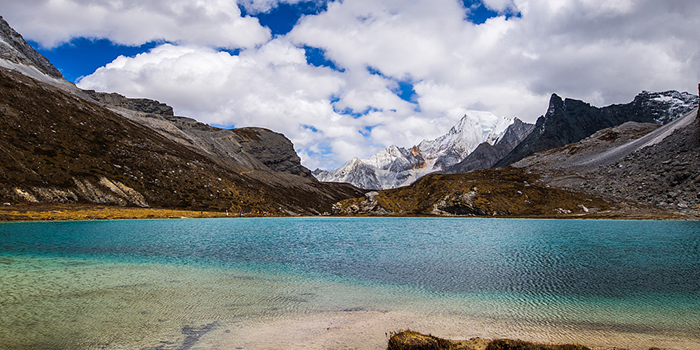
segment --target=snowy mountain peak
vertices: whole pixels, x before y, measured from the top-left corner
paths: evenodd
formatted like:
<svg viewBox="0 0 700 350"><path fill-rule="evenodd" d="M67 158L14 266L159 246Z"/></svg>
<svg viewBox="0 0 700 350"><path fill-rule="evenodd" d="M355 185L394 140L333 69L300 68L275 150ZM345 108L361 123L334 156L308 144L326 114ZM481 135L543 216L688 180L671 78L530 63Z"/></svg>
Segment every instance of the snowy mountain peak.
<svg viewBox="0 0 700 350"><path fill-rule="evenodd" d="M388 189L410 184L417 179L431 172L440 171L460 162L478 147L482 143L486 142L492 145L500 140L510 125L515 121L511 118L499 117L489 112L475 111L468 111L446 134L431 140L424 140L409 149L392 145L374 155L368 159L355 158L337 169L329 172L325 171L318 171L315 175L320 181L333 182L348 182L365 189Z"/></svg>
<svg viewBox="0 0 700 350"><path fill-rule="evenodd" d="M434 160L434 170L441 170L459 162L472 152L483 142L494 143L501 137L509 125L513 124L513 118L498 117L489 112L473 111L468 111L460 120L456 125L452 127L448 133L433 140L423 141L417 146L427 159Z"/></svg>

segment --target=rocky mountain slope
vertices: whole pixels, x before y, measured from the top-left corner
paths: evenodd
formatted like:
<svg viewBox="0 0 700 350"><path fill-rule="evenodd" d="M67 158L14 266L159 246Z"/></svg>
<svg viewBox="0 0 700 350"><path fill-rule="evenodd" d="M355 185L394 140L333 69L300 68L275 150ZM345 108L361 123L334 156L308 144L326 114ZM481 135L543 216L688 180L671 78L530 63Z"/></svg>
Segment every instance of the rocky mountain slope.
<svg viewBox="0 0 700 350"><path fill-rule="evenodd" d="M186 208L202 210L222 210L286 214L319 214L330 211L331 205L341 199L362 195L362 191L345 184L321 184L301 165L290 141L280 134L262 128L218 129L187 118L174 116L170 107L155 101L144 99L128 99L120 95L83 91L39 65L42 60L28 58L41 56L28 46L9 44L6 33L2 38L6 52L13 51L15 56L0 57L0 191L0 200L7 203L28 202L91 203L128 206ZM10 30L11 37L19 41L22 37ZM18 52L28 59L9 60L13 57L20 57Z"/></svg>
<svg viewBox="0 0 700 350"><path fill-rule="evenodd" d="M490 164L503 157L492 160L492 157L510 151L531 129L530 125L518 120L499 117L487 112L470 111L446 134L432 140L426 140L408 149L392 145L368 159L354 158L339 168L330 172L317 170L313 174L322 182L347 182L364 189L388 189L407 185L427 174L453 168L480 147L479 154L480 164ZM472 161L463 167L475 166L478 162Z"/></svg>
<svg viewBox="0 0 700 350"><path fill-rule="evenodd" d="M115 93L101 93L93 91L84 91L95 101L117 113L131 120L155 130L164 136L173 141L192 148L204 153L214 161L223 165L234 168L242 166L249 169L279 172L297 175L308 178L312 178L311 172L300 164L301 160L293 149L293 145L284 135L262 128L249 128L223 129L210 126L185 117L175 116L171 107L156 101L145 99L130 99Z"/></svg>
<svg viewBox="0 0 700 350"><path fill-rule="evenodd" d="M700 209L700 118L696 109L675 121L660 127L654 124L642 124L629 122L617 127L603 130L578 143L540 153L517 162L513 166L529 172L541 174L540 183L569 190L574 190L606 198L629 201L692 214L693 208Z"/></svg>
<svg viewBox="0 0 700 350"><path fill-rule="evenodd" d="M611 105L606 107L598 108L579 100L571 99L563 99L554 93L551 97L547 112L537 120L534 130L516 147L507 155L494 165L498 167L514 163L535 153L563 146L567 144L577 142L591 135L597 131L622 124L628 121L647 123L665 124L686 113L698 107L698 96L683 92L667 91L654 93L644 92L637 95L633 101L627 104Z"/></svg>

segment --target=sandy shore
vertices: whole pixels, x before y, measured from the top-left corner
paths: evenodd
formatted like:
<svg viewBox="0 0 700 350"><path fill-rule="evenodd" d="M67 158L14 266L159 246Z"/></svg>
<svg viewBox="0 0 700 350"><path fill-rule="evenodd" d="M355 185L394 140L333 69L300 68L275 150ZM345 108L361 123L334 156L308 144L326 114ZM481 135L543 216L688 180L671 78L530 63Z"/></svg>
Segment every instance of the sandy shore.
<svg viewBox="0 0 700 350"><path fill-rule="evenodd" d="M549 343L574 343L586 345L592 349L615 349L646 350L652 347L658 347L662 349L699 349L700 339L681 340L671 336L647 335L639 333L617 332L607 330L526 328L517 330L507 331L497 322L489 323L482 320L458 319L440 316L429 316L400 312L358 311L333 312L296 316L260 322L233 324L221 324L198 340L196 348L207 349L307 349L315 350L330 349L346 349L373 350L386 349L390 333L409 329L443 338L455 340L464 340L478 337L484 339L506 338Z"/></svg>

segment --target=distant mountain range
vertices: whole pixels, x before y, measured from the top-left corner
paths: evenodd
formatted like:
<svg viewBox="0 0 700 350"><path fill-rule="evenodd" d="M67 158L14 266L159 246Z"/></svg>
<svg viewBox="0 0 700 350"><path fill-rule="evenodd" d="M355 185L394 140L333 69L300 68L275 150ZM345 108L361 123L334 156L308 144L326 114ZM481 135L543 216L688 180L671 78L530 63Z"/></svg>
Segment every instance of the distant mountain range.
<svg viewBox="0 0 700 350"><path fill-rule="evenodd" d="M393 145L368 159L354 158L333 171L315 170L314 177L325 182L346 182L361 188L372 190L395 188L411 184L419 178L431 173L459 174L474 170L508 165L536 153L579 141L602 129L619 125L629 121L644 123L666 124L698 107L698 96L683 92L671 91L651 93L645 91L636 96L632 102L599 108L579 100L562 98L555 94L551 96L547 112L537 120L535 126L516 119L500 118L486 112L468 112L448 133L433 140L425 141L408 149Z"/></svg>
<svg viewBox="0 0 700 350"><path fill-rule="evenodd" d="M698 107L698 96L685 92L671 91L650 93L645 91L637 95L632 102L625 104L618 104L600 108L592 106L585 102L573 99L563 99L555 94L551 96L547 112L537 120L534 131L529 135L507 155L495 164L496 167L511 164L535 153L563 146L570 143L577 142L591 135L599 130L620 125L629 121L644 123L666 124Z"/></svg>
<svg viewBox="0 0 700 350"><path fill-rule="evenodd" d="M479 148L481 156L489 158L490 165L493 152L498 155L508 152L531 131L533 126L518 119L499 117L487 112L470 111L444 135L432 140L425 140L408 149L392 145L368 159L354 158L336 170L330 171L315 170L313 175L322 182L346 182L365 189L390 189L410 184L419 178L430 173L459 168L466 157ZM485 148L492 150L488 153ZM500 157L492 161L498 161Z"/></svg>

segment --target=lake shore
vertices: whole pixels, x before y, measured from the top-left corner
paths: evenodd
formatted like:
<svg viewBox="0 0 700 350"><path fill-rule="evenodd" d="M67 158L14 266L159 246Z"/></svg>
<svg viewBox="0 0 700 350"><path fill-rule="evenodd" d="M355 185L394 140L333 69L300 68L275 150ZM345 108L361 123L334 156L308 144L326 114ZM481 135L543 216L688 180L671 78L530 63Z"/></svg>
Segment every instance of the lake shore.
<svg viewBox="0 0 700 350"><path fill-rule="evenodd" d="M266 213L244 213L220 211L179 209L173 208L151 208L129 207L89 204L70 204L52 203L30 204L23 203L0 206L0 222L35 221L102 220L141 219L197 218L267 217ZM623 207L618 209L584 214L577 213L569 214L556 214L541 216L497 216L493 218L522 218L545 219L600 219L623 220L700 220L700 215L686 215L676 212L653 208ZM490 216L473 216L477 217L492 217ZM388 215L396 217L401 215ZM428 216L432 217L443 217L441 216ZM405 217L414 217L414 215Z"/></svg>
<svg viewBox="0 0 700 350"><path fill-rule="evenodd" d="M199 339L196 346L211 349L277 349L281 348L318 350L333 349L379 350L386 349L391 336L401 331L410 330L448 340L457 345L469 345L469 347L455 347L455 349L467 349L480 350L486 348L486 344L495 339L514 339L541 344L578 344L592 350L647 350L651 348L685 350L696 349L698 345L696 341L676 339L670 336L608 330L572 329L547 330L539 327L526 328L518 330L508 329L498 322L487 323L482 319L471 319L434 315L417 315L409 312L360 310L362 311L328 312L301 315L245 324L220 324Z"/></svg>

